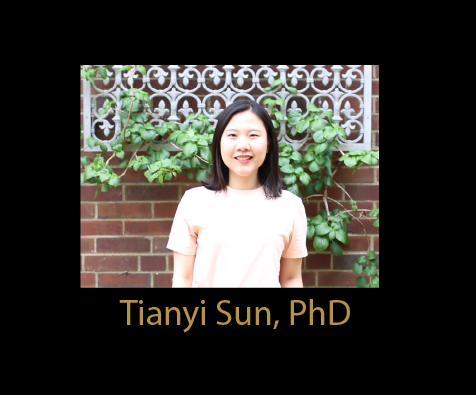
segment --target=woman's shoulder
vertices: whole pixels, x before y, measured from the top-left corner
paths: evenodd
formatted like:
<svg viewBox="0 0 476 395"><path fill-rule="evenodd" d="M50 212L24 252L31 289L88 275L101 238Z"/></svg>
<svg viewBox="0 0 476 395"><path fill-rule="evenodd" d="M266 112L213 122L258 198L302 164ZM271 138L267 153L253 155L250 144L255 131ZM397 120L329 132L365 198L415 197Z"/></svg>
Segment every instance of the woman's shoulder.
<svg viewBox="0 0 476 395"><path fill-rule="evenodd" d="M285 201L289 202L296 205L302 204L302 199L293 193L287 190L283 189L282 191L281 198L282 199Z"/></svg>

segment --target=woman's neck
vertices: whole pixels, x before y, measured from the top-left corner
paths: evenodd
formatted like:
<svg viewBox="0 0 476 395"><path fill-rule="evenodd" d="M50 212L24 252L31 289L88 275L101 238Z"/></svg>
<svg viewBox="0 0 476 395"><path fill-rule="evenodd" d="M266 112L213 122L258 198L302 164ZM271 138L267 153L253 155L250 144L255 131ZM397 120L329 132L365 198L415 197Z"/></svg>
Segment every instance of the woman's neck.
<svg viewBox="0 0 476 395"><path fill-rule="evenodd" d="M228 186L234 189L239 190L251 190L259 188L261 184L256 176L256 178L234 177L230 175Z"/></svg>

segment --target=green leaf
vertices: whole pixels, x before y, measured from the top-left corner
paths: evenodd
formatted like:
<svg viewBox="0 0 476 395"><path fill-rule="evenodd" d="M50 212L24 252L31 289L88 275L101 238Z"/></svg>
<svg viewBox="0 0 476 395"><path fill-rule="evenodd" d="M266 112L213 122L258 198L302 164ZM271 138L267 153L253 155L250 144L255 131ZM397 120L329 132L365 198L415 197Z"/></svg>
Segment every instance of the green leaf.
<svg viewBox="0 0 476 395"><path fill-rule="evenodd" d="M308 185L311 180L311 177L306 173L301 173L301 176L300 174L299 178L303 185Z"/></svg>
<svg viewBox="0 0 476 395"><path fill-rule="evenodd" d="M306 162L304 163L309 162L314 160L314 154L312 152L308 151L304 156L303 161Z"/></svg>
<svg viewBox="0 0 476 395"><path fill-rule="evenodd" d="M315 131L317 132L313 133L313 138L316 143L320 144L326 142L326 140L323 136L323 132L321 131ZM314 151L316 154L316 150L314 147Z"/></svg>
<svg viewBox="0 0 476 395"><path fill-rule="evenodd" d="M292 111L289 111L287 116L288 120L288 123L291 125L296 125L299 121L301 118L301 114L299 111L295 110L290 110Z"/></svg>
<svg viewBox="0 0 476 395"><path fill-rule="evenodd" d="M342 255L343 254L343 250L341 246L340 246L338 242L333 241L330 245L330 250L333 255L338 256Z"/></svg>
<svg viewBox="0 0 476 395"><path fill-rule="evenodd" d="M314 103L310 102L308 103L307 103L306 107L307 111L312 112L318 112L319 110L319 109Z"/></svg>
<svg viewBox="0 0 476 395"><path fill-rule="evenodd" d="M358 277L355 282L356 287L359 288L366 288L367 284L367 280L363 277Z"/></svg>
<svg viewBox="0 0 476 395"><path fill-rule="evenodd" d="M350 157L346 159L344 159L344 164L348 167L352 167L356 165L357 164L357 160L354 158Z"/></svg>
<svg viewBox="0 0 476 395"><path fill-rule="evenodd" d="M87 139L87 143L89 147L90 148L92 149L93 148L99 144L99 143L96 139L92 137L88 137Z"/></svg>
<svg viewBox="0 0 476 395"><path fill-rule="evenodd" d="M317 172L320 168L320 167L317 162L318 161L314 160L309 164L309 170L313 173Z"/></svg>
<svg viewBox="0 0 476 395"><path fill-rule="evenodd" d="M289 164L281 167L281 171L284 173L293 173L294 171L294 169L292 165Z"/></svg>
<svg viewBox="0 0 476 395"><path fill-rule="evenodd" d="M364 272L370 277L372 277L377 273L377 269L376 269L375 265L371 265L364 268Z"/></svg>
<svg viewBox="0 0 476 395"><path fill-rule="evenodd" d="M295 184L297 179L296 175L292 174L287 174L283 179L283 180L286 185L290 185Z"/></svg>
<svg viewBox="0 0 476 395"><path fill-rule="evenodd" d="M338 240L344 244L347 244L348 242L348 236L347 231L341 228L337 230L336 231L336 236L337 240Z"/></svg>
<svg viewBox="0 0 476 395"><path fill-rule="evenodd" d="M278 161L278 165L281 167L289 164L290 162L290 158L279 157Z"/></svg>
<svg viewBox="0 0 476 395"><path fill-rule="evenodd" d="M313 121L310 125L310 129L316 132L321 131L321 134L326 124L322 119L318 119L320 120Z"/></svg>
<svg viewBox="0 0 476 395"><path fill-rule="evenodd" d="M310 183L311 184L306 185L305 188L304 193L305 191L305 196L309 196L313 195L315 191L314 190L314 185Z"/></svg>
<svg viewBox="0 0 476 395"><path fill-rule="evenodd" d="M316 155L326 150L326 149L328 145L326 141L325 143L317 144L315 149L314 151Z"/></svg>
<svg viewBox="0 0 476 395"><path fill-rule="evenodd" d="M375 227L379 227L379 218L378 218L373 222L373 226Z"/></svg>
<svg viewBox="0 0 476 395"><path fill-rule="evenodd" d="M314 225L310 224L308 224L307 231L307 239L311 239L314 235L315 233L315 229Z"/></svg>
<svg viewBox="0 0 476 395"><path fill-rule="evenodd" d="M363 162L370 165L371 163L371 158L372 160L370 153L369 153L365 155L362 159Z"/></svg>
<svg viewBox="0 0 476 395"><path fill-rule="evenodd" d="M183 148L183 151L186 156L189 157L196 154L197 152L197 147L195 144L188 142L190 143L185 144Z"/></svg>
<svg viewBox="0 0 476 395"><path fill-rule="evenodd" d="M362 264L367 262L367 257L365 256L360 256L357 260L358 263Z"/></svg>
<svg viewBox="0 0 476 395"><path fill-rule="evenodd" d="M279 126L279 122L273 119L272 118L272 123L274 127L274 128L278 128Z"/></svg>
<svg viewBox="0 0 476 395"><path fill-rule="evenodd" d="M324 250L328 247L329 243L329 239L327 237L317 236L316 236L313 241L313 246L316 251L320 252Z"/></svg>
<svg viewBox="0 0 476 395"><path fill-rule="evenodd" d="M298 151L293 151L292 156L291 154L290 158L296 161L299 161L299 163L302 159L302 154Z"/></svg>
<svg viewBox="0 0 476 395"><path fill-rule="evenodd" d="M110 183L108 184L114 187L117 187L120 183L120 178L117 174L113 174L109 179L108 183Z"/></svg>
<svg viewBox="0 0 476 395"><path fill-rule="evenodd" d="M99 143L100 148L103 152L107 152L107 146L105 144L101 143Z"/></svg>
<svg viewBox="0 0 476 395"><path fill-rule="evenodd" d="M124 159L125 153L125 152L121 150L122 151L117 151L116 154L117 157L121 159Z"/></svg>
<svg viewBox="0 0 476 395"><path fill-rule="evenodd" d="M145 140L149 141L154 139L155 138L157 134L156 135L155 129L142 129L141 133L140 133L142 138Z"/></svg>
<svg viewBox="0 0 476 395"><path fill-rule="evenodd" d="M87 156L84 156L80 158L80 161L82 165L87 165L89 160L91 159Z"/></svg>
<svg viewBox="0 0 476 395"><path fill-rule="evenodd" d="M357 263L354 263L352 267L352 270L354 274L359 275L362 271L363 268L361 264Z"/></svg>
<svg viewBox="0 0 476 395"><path fill-rule="evenodd" d="M300 191L299 190L299 186L298 188L297 184L294 184L290 186L286 189L289 191L300 197L302 197L303 196L299 196L302 195Z"/></svg>
<svg viewBox="0 0 476 395"><path fill-rule="evenodd" d="M375 252L373 251L368 251L367 254L368 259L371 260L376 259L377 256Z"/></svg>
<svg viewBox="0 0 476 395"><path fill-rule="evenodd" d="M323 222L316 226L316 233L321 236L326 234L330 232L333 229L326 223L328 222Z"/></svg>
<svg viewBox="0 0 476 395"><path fill-rule="evenodd" d="M302 133L306 131L309 127L309 121L307 120L300 120L296 125L296 130L298 133Z"/></svg>

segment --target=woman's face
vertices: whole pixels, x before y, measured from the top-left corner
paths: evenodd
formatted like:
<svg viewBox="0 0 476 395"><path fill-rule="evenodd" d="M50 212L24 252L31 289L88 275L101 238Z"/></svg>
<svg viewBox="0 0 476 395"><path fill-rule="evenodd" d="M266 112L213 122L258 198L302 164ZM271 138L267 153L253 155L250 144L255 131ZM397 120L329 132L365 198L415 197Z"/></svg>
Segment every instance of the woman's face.
<svg viewBox="0 0 476 395"><path fill-rule="evenodd" d="M251 111L245 111L236 114L231 118L222 135L220 144L222 160L229 169L230 184L242 181L248 182L252 180L258 180L258 169L264 162L269 146L266 129L260 118Z"/></svg>

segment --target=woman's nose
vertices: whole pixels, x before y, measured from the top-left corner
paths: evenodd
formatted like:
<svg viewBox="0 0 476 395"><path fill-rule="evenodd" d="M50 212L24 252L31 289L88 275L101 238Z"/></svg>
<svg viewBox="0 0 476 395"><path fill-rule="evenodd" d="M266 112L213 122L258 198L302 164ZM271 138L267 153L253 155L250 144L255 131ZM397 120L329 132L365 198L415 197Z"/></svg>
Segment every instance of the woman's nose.
<svg viewBox="0 0 476 395"><path fill-rule="evenodd" d="M250 148L248 140L244 137L243 138L239 138L237 144L237 149L242 150L246 150Z"/></svg>

